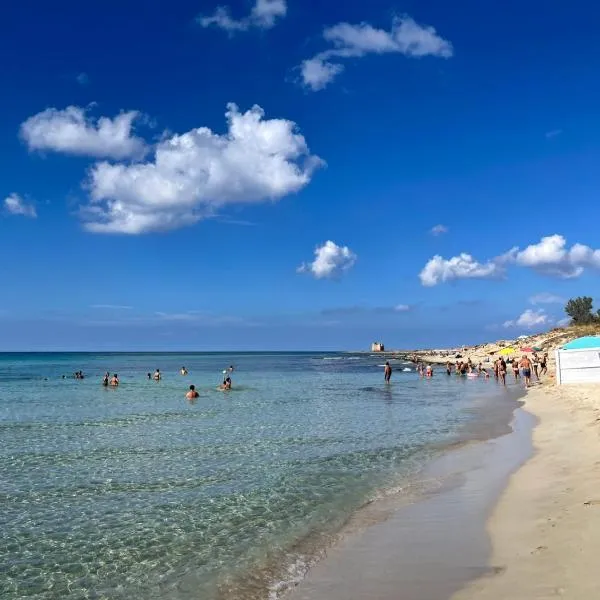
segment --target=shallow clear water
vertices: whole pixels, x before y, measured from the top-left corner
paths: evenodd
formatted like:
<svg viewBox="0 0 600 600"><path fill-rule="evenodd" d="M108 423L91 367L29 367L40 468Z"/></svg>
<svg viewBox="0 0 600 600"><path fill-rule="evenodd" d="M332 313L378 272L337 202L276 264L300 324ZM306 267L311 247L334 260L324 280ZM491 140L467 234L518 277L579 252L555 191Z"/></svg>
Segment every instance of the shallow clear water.
<svg viewBox="0 0 600 600"><path fill-rule="evenodd" d="M491 383L446 377L440 369L432 380L423 380L396 362L392 385L384 386L380 357L308 353L246 354L0 354L0 590L1 598L196 598L200 599L264 597L269 577L278 578L287 561L341 526L347 517L379 489L410 475L475 417L470 409ZM223 367L235 364L233 391L217 392ZM103 372L119 372L121 387L109 390L99 385ZM191 382L200 390L200 397L193 405L183 397ZM165 376L162 382L147 381L146 373L159 367ZM85 380L62 379L80 368L87 376ZM177 373L183 364L190 370L186 378Z"/></svg>

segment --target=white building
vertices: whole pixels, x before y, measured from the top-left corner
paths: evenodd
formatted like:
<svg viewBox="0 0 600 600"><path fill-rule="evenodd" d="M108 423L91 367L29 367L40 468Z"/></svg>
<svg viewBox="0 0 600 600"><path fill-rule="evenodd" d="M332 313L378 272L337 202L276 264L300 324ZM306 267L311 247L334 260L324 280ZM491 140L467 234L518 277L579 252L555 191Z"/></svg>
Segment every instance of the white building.
<svg viewBox="0 0 600 600"><path fill-rule="evenodd" d="M384 352L385 350L384 344L380 342L373 342L371 346L371 351L374 352Z"/></svg>
<svg viewBox="0 0 600 600"><path fill-rule="evenodd" d="M556 380L558 385L576 383L600 383L600 337L592 336L588 336L576 339L566 344L555 352L556 360Z"/></svg>

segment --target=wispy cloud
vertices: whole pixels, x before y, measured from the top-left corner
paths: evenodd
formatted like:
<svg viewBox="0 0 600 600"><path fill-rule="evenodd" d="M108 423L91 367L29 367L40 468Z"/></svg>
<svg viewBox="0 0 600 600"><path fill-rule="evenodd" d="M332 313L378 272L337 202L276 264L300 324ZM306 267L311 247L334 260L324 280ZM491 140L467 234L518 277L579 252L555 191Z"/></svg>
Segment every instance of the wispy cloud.
<svg viewBox="0 0 600 600"><path fill-rule="evenodd" d="M446 233L450 230L449 229L448 227L442 224L438 224L431 228L430 233L435 236L438 236Z"/></svg>
<svg viewBox="0 0 600 600"><path fill-rule="evenodd" d="M529 298L529 302L534 305L543 304L562 304L566 303L566 299L560 296L551 293L543 292L532 296Z"/></svg>
<svg viewBox="0 0 600 600"><path fill-rule="evenodd" d="M90 306L90 308L96 309L117 310L130 310L134 308L132 306L124 305L102 304L95 304Z"/></svg>
<svg viewBox="0 0 600 600"><path fill-rule="evenodd" d="M304 61L300 66L302 81L305 86L314 91L324 89L344 68L339 59L363 57L368 54L398 53L411 57L433 56L447 58L453 55L452 44L438 35L434 27L417 24L410 16L404 16L394 20L390 31L375 28L367 23L353 24L342 22L324 30L323 38L332 45L330 49L323 51Z"/></svg>
<svg viewBox="0 0 600 600"><path fill-rule="evenodd" d="M287 4L286 0L256 0L256 1L249 15L240 19L233 18L228 7L218 6L212 16L205 16L201 15L197 17L197 22L203 27L216 27L228 32L230 34L240 31L246 31L253 28L264 29L270 29L276 24L277 20L283 18L287 12Z"/></svg>
<svg viewBox="0 0 600 600"><path fill-rule="evenodd" d="M546 132L545 136L547 139L551 139L556 137L562 134L564 130L560 129L556 129L554 130L553 130Z"/></svg>
<svg viewBox="0 0 600 600"><path fill-rule="evenodd" d="M37 218L37 212L34 205L25 201L19 194L13 193L4 199L4 206L5 212L11 215L28 217L29 218Z"/></svg>
<svg viewBox="0 0 600 600"><path fill-rule="evenodd" d="M85 72L81 72L76 76L76 80L81 86L85 86L89 84L90 80L89 76Z"/></svg>
<svg viewBox="0 0 600 600"><path fill-rule="evenodd" d="M527 309L515 320L511 320L504 322L503 327L506 328L513 328L532 329L536 327L541 327L552 323L552 319L547 315L543 309L535 310Z"/></svg>

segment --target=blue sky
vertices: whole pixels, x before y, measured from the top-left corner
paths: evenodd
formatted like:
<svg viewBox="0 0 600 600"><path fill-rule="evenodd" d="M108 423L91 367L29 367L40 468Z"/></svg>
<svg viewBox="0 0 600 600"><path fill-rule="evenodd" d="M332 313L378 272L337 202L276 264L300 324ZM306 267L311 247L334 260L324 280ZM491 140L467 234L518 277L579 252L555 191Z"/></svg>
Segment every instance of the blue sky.
<svg viewBox="0 0 600 600"><path fill-rule="evenodd" d="M541 330L563 319L563 300L576 295L597 296L600 255L597 228L600 181L600 39L597 34L600 6L580 0L551 6L546 2L440 2L246 0L223 3L204 1L105 2L100 10L80 2L13 3L3 9L0 50L7 59L0 68L0 140L3 166L0 181L0 241L2 289L0 296L0 350L59 349L363 349L377 338L391 348L469 343Z"/></svg>

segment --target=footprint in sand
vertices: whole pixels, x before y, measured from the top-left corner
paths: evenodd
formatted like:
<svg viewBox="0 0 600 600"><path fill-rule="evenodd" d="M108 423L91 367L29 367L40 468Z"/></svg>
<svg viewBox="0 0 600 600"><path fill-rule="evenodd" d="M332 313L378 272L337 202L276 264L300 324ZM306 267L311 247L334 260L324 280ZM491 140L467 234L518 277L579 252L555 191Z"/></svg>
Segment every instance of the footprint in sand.
<svg viewBox="0 0 600 600"><path fill-rule="evenodd" d="M591 506L600 505L600 500L598 499L592 499L594 500L590 500L583 503L585 507L586 506Z"/></svg>
<svg viewBox="0 0 600 600"><path fill-rule="evenodd" d="M532 555L535 554L542 552L548 549L547 546L538 546L535 550L531 552Z"/></svg>

